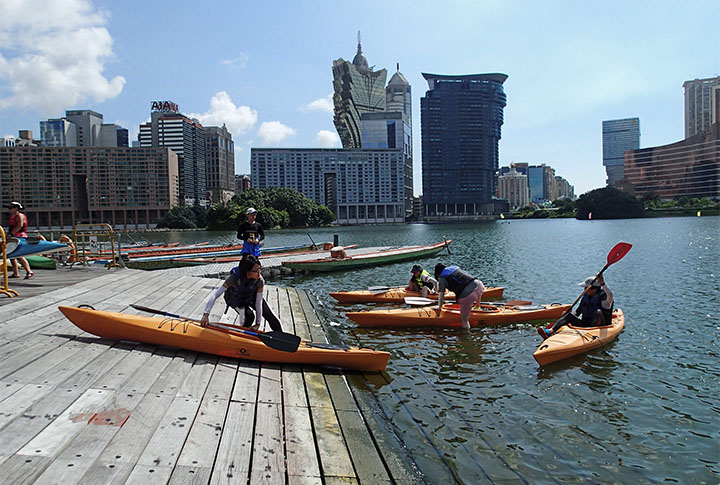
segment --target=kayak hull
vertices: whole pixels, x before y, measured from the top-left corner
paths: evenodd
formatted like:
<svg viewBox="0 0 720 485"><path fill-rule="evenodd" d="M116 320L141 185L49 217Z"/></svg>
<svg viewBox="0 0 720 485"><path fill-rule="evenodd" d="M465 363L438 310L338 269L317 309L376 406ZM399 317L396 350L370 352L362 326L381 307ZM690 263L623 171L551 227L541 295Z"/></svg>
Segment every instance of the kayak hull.
<svg viewBox="0 0 720 485"><path fill-rule="evenodd" d="M341 303L404 303L405 297L422 297L421 292L407 291L401 287L391 288L385 292L380 293L368 290L350 291L331 292L330 295ZM505 287L492 287L487 289L482 295L483 300L502 298ZM446 292L445 297L446 300L455 300L455 295L451 292ZM428 294L427 297L433 300L438 300L438 294Z"/></svg>
<svg viewBox="0 0 720 485"><path fill-rule="evenodd" d="M268 347L257 337L242 333L201 326L195 322L174 318L151 317L73 307L59 306L60 310L71 322L84 331L103 338L132 341L169 346L228 357L246 359L264 362L329 366L366 371L379 371L385 369L390 353L353 347L325 346L330 348L314 347L312 342L302 341L296 352L285 352Z"/></svg>
<svg viewBox="0 0 720 485"><path fill-rule="evenodd" d="M605 345L615 339L624 327L624 315L622 310L618 309L613 312L611 325L600 327L581 328L568 325L560 328L557 332L542 342L533 355L538 364L542 366L580 354Z"/></svg>
<svg viewBox="0 0 720 485"><path fill-rule="evenodd" d="M360 326L373 327L433 327L448 328L461 327L459 304L447 304L441 310L437 310L435 306L427 307L356 312L345 313L348 317ZM486 325L504 324L535 321L541 320L546 321L559 318L571 305L554 305L537 305L530 307L504 307L488 305L481 305L472 310L469 320L471 327Z"/></svg>
<svg viewBox="0 0 720 485"><path fill-rule="evenodd" d="M6 249L8 259L12 259L26 256L34 254L38 254L58 251L67 248L67 244L58 243L44 240L30 241L24 238L8 238Z"/></svg>
<svg viewBox="0 0 720 485"><path fill-rule="evenodd" d="M342 258L326 258L311 260L283 261L282 265L296 271L323 272L338 271L383 265L433 256L449 246L451 240L443 242L424 246L419 246L390 249L370 253L356 254Z"/></svg>

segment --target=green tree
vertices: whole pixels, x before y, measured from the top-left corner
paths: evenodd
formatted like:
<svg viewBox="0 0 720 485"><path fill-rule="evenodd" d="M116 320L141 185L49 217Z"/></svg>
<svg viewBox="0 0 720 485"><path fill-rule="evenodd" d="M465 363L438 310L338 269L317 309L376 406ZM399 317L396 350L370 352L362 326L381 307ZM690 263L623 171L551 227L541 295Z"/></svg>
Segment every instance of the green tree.
<svg viewBox="0 0 720 485"><path fill-rule="evenodd" d="M180 229L196 228L197 226L194 212L191 207L178 206L170 209L166 215L158 222L157 227L161 228Z"/></svg>
<svg viewBox="0 0 720 485"><path fill-rule="evenodd" d="M643 217L645 214L642 201L631 195L611 187L607 187L599 189L595 189L580 196L576 203L577 210L576 219L586 220L591 212L593 219L611 219Z"/></svg>

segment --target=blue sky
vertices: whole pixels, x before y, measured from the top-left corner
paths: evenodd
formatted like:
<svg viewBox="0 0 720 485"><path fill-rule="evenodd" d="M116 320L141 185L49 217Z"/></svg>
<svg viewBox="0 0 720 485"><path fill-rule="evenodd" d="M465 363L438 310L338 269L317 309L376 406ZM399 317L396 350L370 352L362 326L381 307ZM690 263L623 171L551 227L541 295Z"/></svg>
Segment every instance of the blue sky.
<svg viewBox="0 0 720 485"><path fill-rule="evenodd" d="M602 165L601 125L604 120L639 116L642 148L670 143L683 139L683 81L720 75L720 0L602 1L380 1L348 2L326 1L227 2L71 0L0 0L0 136L29 128L39 137L39 120L63 116L66 109L93 109L137 135L138 125L148 119L152 100L173 100L183 112L209 125L225 123L235 136L237 173L248 173L251 147L306 147L339 146L328 97L332 92L331 62L340 57L350 61L355 56L357 31L361 30L363 50L370 64L393 75L396 63L412 85L416 194L421 193L420 98L428 88L420 73L457 74L501 72L509 76L504 86L508 101L500 146L500 165L518 161L548 164L575 186L577 195L604 185L605 175Z"/></svg>

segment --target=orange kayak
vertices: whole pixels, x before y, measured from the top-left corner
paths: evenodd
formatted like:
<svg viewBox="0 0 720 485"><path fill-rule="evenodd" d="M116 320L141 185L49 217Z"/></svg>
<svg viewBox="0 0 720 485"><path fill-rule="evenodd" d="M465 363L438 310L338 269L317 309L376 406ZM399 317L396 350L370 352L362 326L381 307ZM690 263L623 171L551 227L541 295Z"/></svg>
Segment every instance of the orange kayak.
<svg viewBox="0 0 720 485"><path fill-rule="evenodd" d="M613 313L611 325L585 328L567 325L562 327L554 334L543 341L533 355L535 359L541 366L587 352L595 348L602 346L615 339L624 327L624 315L621 309L616 309Z"/></svg>
<svg viewBox="0 0 720 485"><path fill-rule="evenodd" d="M368 371L379 371L385 369L390 353L361 348L336 346L328 344L302 341L295 352L286 352L268 347L258 337L234 331L200 326L195 322L177 318L151 317L73 307L59 306L60 310L71 322L84 331L104 338L133 341L159 345L165 345L222 356L277 363L321 365Z"/></svg>
<svg viewBox="0 0 720 485"><path fill-rule="evenodd" d="M393 288L388 288L387 291L373 291L369 290L347 291L331 292L330 295L341 303L403 303L406 297L421 297L421 292L407 291L402 287L395 287ZM482 295L482 299L485 300L497 298L502 298L504 287L489 287ZM445 296L446 300L455 300L455 294L451 292L446 292ZM438 294L428 294L427 298L438 300Z"/></svg>
<svg viewBox="0 0 720 485"><path fill-rule="evenodd" d="M354 312L345 313L349 318L361 326L386 327L461 327L459 304L447 304L440 311L434 306L415 308ZM546 305L512 306L505 307L483 304L473 309L469 318L471 326L502 324L540 320L551 320L559 318L570 306L558 304Z"/></svg>

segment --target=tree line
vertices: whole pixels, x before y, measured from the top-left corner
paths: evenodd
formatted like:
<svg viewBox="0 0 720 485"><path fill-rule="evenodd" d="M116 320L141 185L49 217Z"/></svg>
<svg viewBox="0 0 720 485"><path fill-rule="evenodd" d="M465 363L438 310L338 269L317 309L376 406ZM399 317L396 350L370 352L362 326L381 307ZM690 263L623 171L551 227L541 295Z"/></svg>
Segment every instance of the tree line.
<svg viewBox="0 0 720 485"><path fill-rule="evenodd" d="M294 189L286 188L252 188L234 196L231 200L214 204L208 208L197 206L174 207L158 222L158 226L174 229L203 228L210 230L235 230L246 218L246 211L250 206L257 210L257 221L265 228L295 228L314 227L330 225L335 219L335 215L327 206L316 203Z"/></svg>

